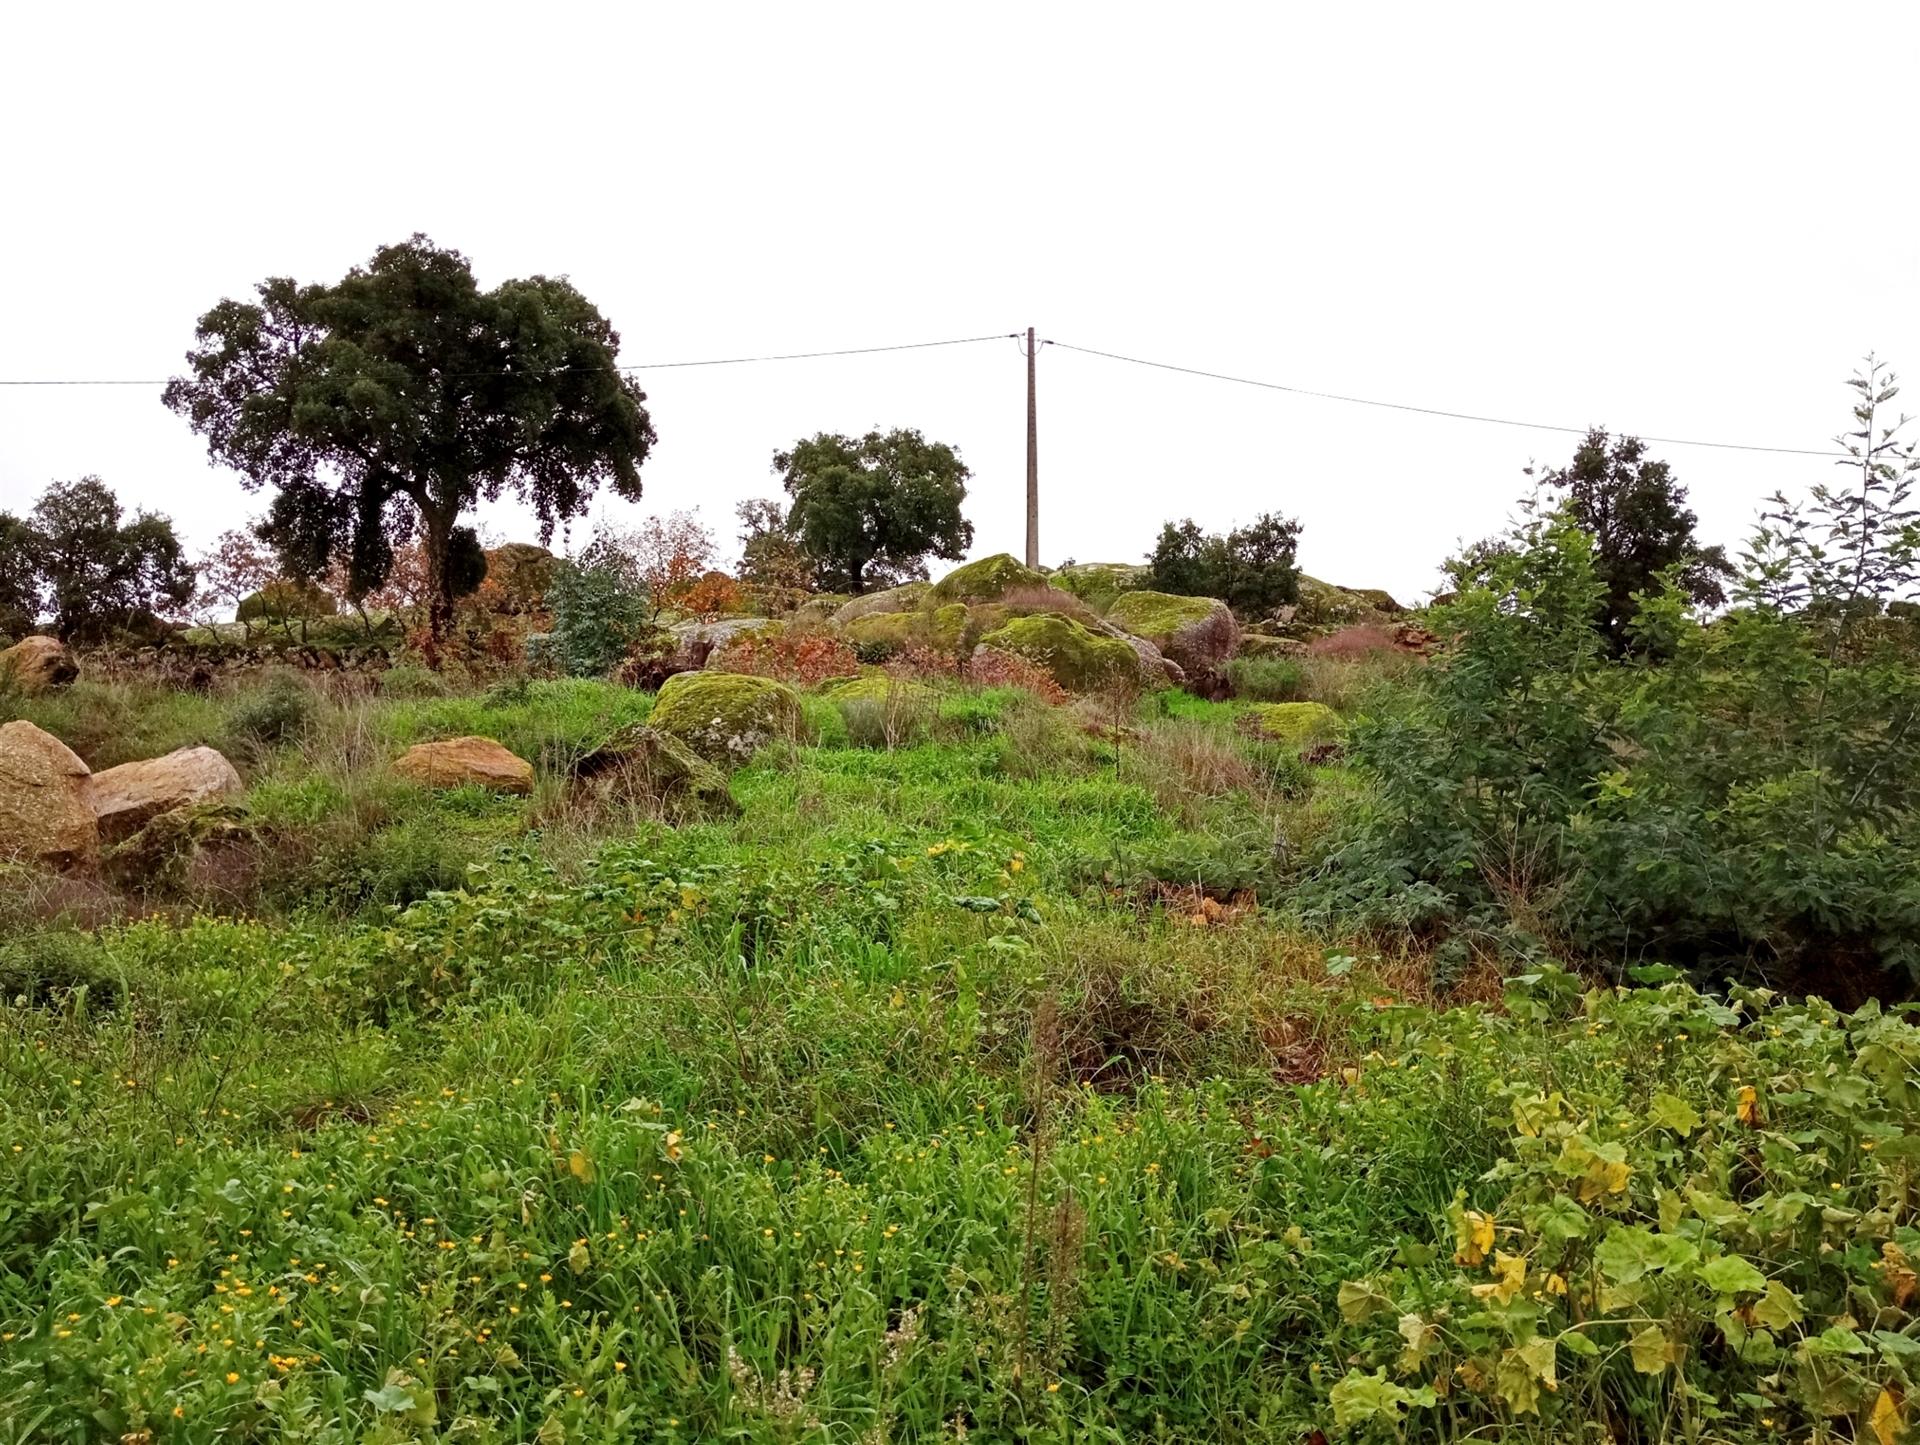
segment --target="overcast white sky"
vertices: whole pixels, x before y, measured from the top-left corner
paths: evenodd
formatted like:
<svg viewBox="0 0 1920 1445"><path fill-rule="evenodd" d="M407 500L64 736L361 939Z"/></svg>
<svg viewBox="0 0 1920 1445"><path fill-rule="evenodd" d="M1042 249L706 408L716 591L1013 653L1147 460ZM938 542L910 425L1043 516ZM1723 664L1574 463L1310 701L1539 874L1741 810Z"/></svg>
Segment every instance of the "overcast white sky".
<svg viewBox="0 0 1920 1445"><path fill-rule="evenodd" d="M1846 421L1845 375L1870 347L1911 372L1920 413L1919 4L1244 5L429 5L387 4L14 6L0 46L1 379L164 377L178 370L199 313L271 274L326 281L416 229L466 252L484 284L535 272L569 275L622 332L624 363L847 347L1012 331L1298 386L1535 421L1791 447L1821 447ZM1563 461L1573 438L1301 399L1053 350L1040 357L1044 558L1136 561L1169 516L1222 528L1271 508L1303 519L1303 565L1325 579L1420 594L1452 542L1497 528L1524 487L1527 460ZM1022 547L1025 369L1011 341L900 355L663 372L645 378L659 438L640 511L696 507L730 541L735 500L774 493L770 453L805 433L910 425L957 446L972 469L976 554ZM0 388L0 507L23 511L49 480L99 473L131 504L171 513L195 549L263 507L146 388ZM1741 540L1760 497L1827 476L1826 461L1666 446L1713 540ZM496 531L531 533L510 508L489 510Z"/></svg>

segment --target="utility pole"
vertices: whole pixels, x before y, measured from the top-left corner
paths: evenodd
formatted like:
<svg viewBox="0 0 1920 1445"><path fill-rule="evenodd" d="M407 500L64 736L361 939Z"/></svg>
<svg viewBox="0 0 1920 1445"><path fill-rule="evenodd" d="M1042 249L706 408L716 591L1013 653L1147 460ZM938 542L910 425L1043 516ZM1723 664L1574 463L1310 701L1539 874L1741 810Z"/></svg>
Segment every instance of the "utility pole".
<svg viewBox="0 0 1920 1445"><path fill-rule="evenodd" d="M1038 568L1040 564L1039 539L1039 502L1036 383L1036 344L1034 327L1027 330L1026 358L1027 362L1027 443L1026 466L1026 526L1025 563L1030 568Z"/></svg>

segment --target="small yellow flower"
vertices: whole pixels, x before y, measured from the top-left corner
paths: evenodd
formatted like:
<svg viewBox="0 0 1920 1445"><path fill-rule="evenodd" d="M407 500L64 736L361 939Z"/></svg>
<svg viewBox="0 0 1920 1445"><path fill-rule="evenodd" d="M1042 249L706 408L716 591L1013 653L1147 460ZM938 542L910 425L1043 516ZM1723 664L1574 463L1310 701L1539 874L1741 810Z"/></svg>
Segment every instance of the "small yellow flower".
<svg viewBox="0 0 1920 1445"><path fill-rule="evenodd" d="M229 1371L226 1376L226 1382L230 1385L239 1383L240 1377L238 1373Z"/></svg>

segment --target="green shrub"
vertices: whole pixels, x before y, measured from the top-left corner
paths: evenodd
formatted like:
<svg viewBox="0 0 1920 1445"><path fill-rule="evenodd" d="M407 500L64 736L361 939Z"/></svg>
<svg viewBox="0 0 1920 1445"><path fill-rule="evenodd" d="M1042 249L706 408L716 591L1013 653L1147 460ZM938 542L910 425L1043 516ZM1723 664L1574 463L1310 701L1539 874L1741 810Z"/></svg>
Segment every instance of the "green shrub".
<svg viewBox="0 0 1920 1445"><path fill-rule="evenodd" d="M1299 660L1289 657L1234 657L1221 669L1235 697L1262 702L1288 702L1305 700L1303 667Z"/></svg>
<svg viewBox="0 0 1920 1445"><path fill-rule="evenodd" d="M243 752L256 753L299 739L314 722L319 702L311 686L292 668L276 668L269 671L257 688L241 698L228 713L227 730Z"/></svg>
<svg viewBox="0 0 1920 1445"><path fill-rule="evenodd" d="M379 675L378 685L382 696L405 700L417 700L451 696L452 688L441 674L415 664L401 664L390 668Z"/></svg>

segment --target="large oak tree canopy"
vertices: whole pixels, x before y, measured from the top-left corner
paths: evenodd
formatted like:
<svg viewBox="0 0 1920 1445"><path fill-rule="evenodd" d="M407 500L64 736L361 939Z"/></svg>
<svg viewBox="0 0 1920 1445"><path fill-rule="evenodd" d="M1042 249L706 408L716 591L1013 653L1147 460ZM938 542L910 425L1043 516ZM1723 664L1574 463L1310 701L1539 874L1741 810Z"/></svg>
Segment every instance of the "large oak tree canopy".
<svg viewBox="0 0 1920 1445"><path fill-rule="evenodd" d="M772 466L792 500L786 525L797 536L821 587L858 593L924 574L928 554L957 561L972 543L973 527L960 513L970 472L950 445L927 441L917 429L901 428L882 435L876 429L857 439L823 432L773 456Z"/></svg>
<svg viewBox="0 0 1920 1445"><path fill-rule="evenodd" d="M428 561L431 635L443 636L454 598L478 585L485 567L472 531L457 524L463 512L510 489L536 512L545 542L557 522L583 513L599 486L636 500L641 492L639 468L656 438L639 385L615 369L619 337L610 324L567 280L536 276L480 291L466 258L419 235L386 248L333 285L301 285L286 277L262 282L255 302L224 300L200 318L187 375L171 380L163 399L207 439L212 458L238 470L249 487L276 491L262 532L291 574L311 578L337 557L346 560L350 592L362 596L386 579L396 544L417 528Z"/></svg>

